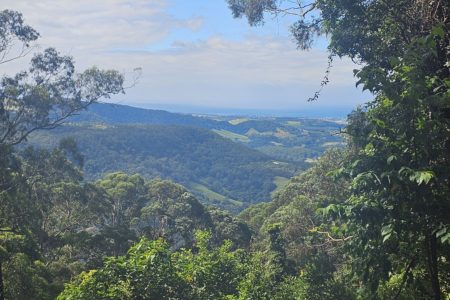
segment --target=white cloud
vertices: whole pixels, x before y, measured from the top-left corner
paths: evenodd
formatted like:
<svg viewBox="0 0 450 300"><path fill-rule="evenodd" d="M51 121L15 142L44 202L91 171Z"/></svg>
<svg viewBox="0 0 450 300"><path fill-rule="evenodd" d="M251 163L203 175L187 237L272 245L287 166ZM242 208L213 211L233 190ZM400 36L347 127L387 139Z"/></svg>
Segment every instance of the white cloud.
<svg viewBox="0 0 450 300"><path fill-rule="evenodd" d="M22 12L27 23L31 25L41 33L43 38L38 42L44 46L53 46L63 49L69 49L75 53L79 51L104 51L112 48L131 47L142 47L165 38L171 31L177 28L186 28L194 30L198 29L202 23L201 18L197 18L185 20L178 19L166 13L166 0L154 0L150 1L138 0L131 1L123 0L76 0L62 0L58 1L52 0L33 0L9 1L0 0L0 4L4 7Z"/></svg>
<svg viewBox="0 0 450 300"><path fill-rule="evenodd" d="M318 89L327 65L327 53L319 50L304 52L297 51L289 41L258 37L250 37L241 42L227 40L220 37L212 37L208 40L196 42L177 42L171 51L130 53L115 53L114 61L124 67L128 64L143 67L143 76L138 86L129 92L130 98L137 102L153 102L186 103L200 105L235 107L276 106L291 106L300 105ZM327 89L339 90L341 95L344 88L353 88L354 82L352 75L353 63L339 60L334 65L331 75L332 82ZM333 101L334 94L329 94L329 100L322 101ZM105 56L104 63L108 60Z"/></svg>
<svg viewBox="0 0 450 300"><path fill-rule="evenodd" d="M128 92L125 97L118 98L124 103L169 103L223 107L285 107L304 104L303 100L311 96L319 86L327 65L327 53L318 49L307 52L299 52L289 39L258 36L248 36L240 40L231 40L219 35L209 37L203 40L190 39L186 40L180 39L166 49L158 51L150 51L151 46L169 38L172 32L182 28L195 31L205 26L202 17L181 19L167 13L167 2L163 0L146 1L142 0L73 0L32 0L12 1L0 0L1 6L22 12L27 23L36 28L43 35L39 42L43 47L54 46L62 52L73 55L78 65L84 68L94 64L101 67L114 68L127 73L136 67L141 67L143 71L139 84ZM353 64L348 61L337 61L332 70L331 83L327 90L337 91L325 93L327 98L321 101L332 103L337 95L349 98L342 101L355 104L359 95L354 88L350 94L343 92L346 88L352 89L354 82L352 75Z"/></svg>

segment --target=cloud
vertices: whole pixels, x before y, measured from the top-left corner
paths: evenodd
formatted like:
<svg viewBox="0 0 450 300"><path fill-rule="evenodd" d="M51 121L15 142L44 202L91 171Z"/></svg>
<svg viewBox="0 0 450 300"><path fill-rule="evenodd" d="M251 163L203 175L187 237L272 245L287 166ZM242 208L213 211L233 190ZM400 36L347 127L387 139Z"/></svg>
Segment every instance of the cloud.
<svg viewBox="0 0 450 300"><path fill-rule="evenodd" d="M22 12L26 21L43 34L39 43L45 46L54 46L59 48L68 49L74 52L81 51L104 51L112 48L131 47L142 47L159 41L169 35L172 30L179 28L187 28L196 31L202 24L202 18L179 19L166 13L167 3L163 0L146 1L142 0L76 0L62 0L58 1L52 0L26 0L16 1L8 5L6 1L0 0L2 6Z"/></svg>
<svg viewBox="0 0 450 300"><path fill-rule="evenodd" d="M217 36L205 40L192 42L182 41L175 42L172 49L163 51L144 51L136 53L119 52L114 54L116 63L124 62L144 68L140 83L129 95L135 102L184 103L204 105L248 108L258 106L293 106L301 104L319 88L327 66L327 52L319 50L312 50L308 52L297 51L289 40L256 36L248 37L242 41L233 41ZM330 89L341 90L338 94L342 95L345 89L355 87L352 72L354 65L349 61L336 60L332 71ZM332 94L325 101L332 102ZM351 99L343 99L348 103Z"/></svg>
<svg viewBox="0 0 450 300"><path fill-rule="evenodd" d="M200 40L195 37L195 32L215 19L203 17L180 18L168 13L168 2L164 0L145 1L141 0L59 0L34 0L10 1L0 0L2 6L22 12L27 22L43 34L39 42L43 47L54 46L63 53L73 55L78 66L84 68L95 65L105 68L114 68L128 75L136 67L141 67L143 71L138 85L128 91L127 96L112 99L124 103L166 103L188 105L203 105L221 107L251 108L289 107L301 105L318 89L327 65L327 54L324 50L314 49L307 52L297 51L290 38L259 35L247 35L236 38L216 33ZM336 97L340 97L342 102L352 104L360 102L360 93L355 89L352 75L353 63L347 60L337 60L332 70L330 86L325 89L323 103L336 103ZM187 30L194 34L180 35L179 30ZM214 26L227 26L226 22Z"/></svg>

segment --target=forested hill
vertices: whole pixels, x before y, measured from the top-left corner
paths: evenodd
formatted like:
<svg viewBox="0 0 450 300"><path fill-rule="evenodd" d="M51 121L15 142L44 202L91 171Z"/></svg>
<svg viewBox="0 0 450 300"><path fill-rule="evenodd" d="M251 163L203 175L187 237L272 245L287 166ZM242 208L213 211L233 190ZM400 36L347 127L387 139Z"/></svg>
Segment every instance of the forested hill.
<svg viewBox="0 0 450 300"><path fill-rule="evenodd" d="M371 0L338 1L332 0L290 1L226 0L235 17L246 17L251 25L261 25L267 16L290 16L292 36L301 50L309 49L319 34L327 33L329 61L321 87L327 84L332 59L346 58L358 63L357 84L374 95L374 99L349 114L344 131L346 144L342 148L323 150L343 142L331 132L339 128L339 124L320 120L234 117L198 117L157 112L160 117L150 121L152 112L129 111L117 116L98 113L82 115L63 126L58 126L87 105L123 92L125 79L118 71L90 68L80 73L75 71L73 59L50 47L33 55L28 68L14 75L3 74L0 83L0 300L30 299L85 300L163 299L292 300L429 299L450 300L450 17L450 1L408 0L391 1ZM40 34L25 22L19 12L7 9L0 11L0 63L13 63L3 71L22 69L17 59L32 53ZM239 209L251 204L237 216L203 203L188 191L194 191L221 206ZM312 166L288 180L294 168L314 159ZM63 10L44 9L55 13L47 16L36 7L35 15L46 21ZM88 3L82 3L85 16L98 15L104 7L90 11ZM184 183L187 188L167 180L145 178L158 176ZM273 48L275 56L282 52L283 43ZM275 183L289 181L274 193ZM74 39L85 50L94 49ZM237 71L255 66L245 63ZM57 27L65 17L54 20ZM101 30L99 34L108 38L107 31ZM270 193L273 201L255 203L269 198ZM190 120L199 124L177 123ZM319 98L320 89L311 100Z"/></svg>
<svg viewBox="0 0 450 300"><path fill-rule="evenodd" d="M211 128L226 127L228 123L223 121L221 122L204 117L200 117L187 114L172 113L162 110L144 109L125 105L102 103L93 103L87 110L80 112L80 114L71 118L70 121L77 122L87 122L113 124L154 124L187 125L205 128Z"/></svg>
<svg viewBox="0 0 450 300"><path fill-rule="evenodd" d="M256 203L270 200L271 194L285 183L287 179L308 166L309 160L317 158L328 148L342 143L341 137L331 134L342 125L327 120L290 118L258 118L227 116L198 116L112 104L96 103L69 120L68 124L55 130L34 133L29 140L29 144L39 147L55 147L62 138L73 137L85 159L84 171L86 180L98 179L110 172L123 171L129 174L139 173L146 178L160 178L169 179L183 184L200 199L207 203L234 211L239 211L252 203Z"/></svg>
<svg viewBox="0 0 450 300"><path fill-rule="evenodd" d="M110 172L125 171L130 174L138 173L147 178L158 178L170 179L185 185L206 202L233 210L239 210L254 202L269 201L271 192L276 188L277 178L286 178L292 176L298 169L295 165L277 161L265 154L234 142L206 129L186 126L150 125L92 125L76 123L50 131L43 131L31 136L30 144L41 147L54 147L63 137L73 137L85 159L84 172L88 180L97 179Z"/></svg>
<svg viewBox="0 0 450 300"><path fill-rule="evenodd" d="M343 125L339 122L317 119L270 117L214 116L203 116L175 113L159 110L146 109L116 104L95 103L86 110L71 118L69 122L111 125L171 125L192 126L212 130L221 136L262 152L276 159L304 166L305 160L319 157L328 147L338 145L342 143L341 137L332 133L340 130Z"/></svg>

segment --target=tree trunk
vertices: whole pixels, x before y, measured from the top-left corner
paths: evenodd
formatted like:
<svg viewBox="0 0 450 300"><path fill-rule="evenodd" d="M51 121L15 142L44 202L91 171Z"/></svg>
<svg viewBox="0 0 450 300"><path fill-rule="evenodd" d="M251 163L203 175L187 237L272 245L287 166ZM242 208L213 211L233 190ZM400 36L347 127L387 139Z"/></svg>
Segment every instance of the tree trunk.
<svg viewBox="0 0 450 300"><path fill-rule="evenodd" d="M429 235L427 248L428 250L428 265L430 276L433 293L434 294L433 296L434 300L441 300L441 293L439 280L438 273L437 248L437 240L436 235L432 233L432 234Z"/></svg>

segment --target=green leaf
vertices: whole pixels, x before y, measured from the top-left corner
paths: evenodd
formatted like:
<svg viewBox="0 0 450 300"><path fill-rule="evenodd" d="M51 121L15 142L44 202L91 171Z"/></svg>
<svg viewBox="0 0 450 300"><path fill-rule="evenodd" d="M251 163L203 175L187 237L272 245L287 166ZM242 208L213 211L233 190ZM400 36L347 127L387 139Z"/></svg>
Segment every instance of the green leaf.
<svg viewBox="0 0 450 300"><path fill-rule="evenodd" d="M445 78L444 81L444 83L446 87L450 87L450 79L449 78Z"/></svg>
<svg viewBox="0 0 450 300"><path fill-rule="evenodd" d="M391 235L392 237L393 229L392 224L389 224L382 227L381 234L383 238L383 243L390 239Z"/></svg>
<svg viewBox="0 0 450 300"><path fill-rule="evenodd" d="M387 160L387 164L389 165L393 162L392 161L397 159L398 158L394 155L390 155L392 156L389 156Z"/></svg>
<svg viewBox="0 0 450 300"><path fill-rule="evenodd" d="M338 206L334 204L331 204L326 207L321 209L321 211L324 217L325 216L326 216L330 214L331 213L335 213L339 211L339 207Z"/></svg>
<svg viewBox="0 0 450 300"><path fill-rule="evenodd" d="M393 233L389 233L383 236L383 243L384 243L388 240L389 240L392 234Z"/></svg>
<svg viewBox="0 0 450 300"><path fill-rule="evenodd" d="M444 235L440 237L441 243L449 243L450 245L450 232L449 232Z"/></svg>
<svg viewBox="0 0 450 300"><path fill-rule="evenodd" d="M378 126L382 128L385 128L386 126L385 122L383 120L376 118L372 120L374 121L373 122Z"/></svg>
<svg viewBox="0 0 450 300"><path fill-rule="evenodd" d="M372 143L368 143L365 147L364 151L367 156L374 156L375 154L375 149Z"/></svg>
<svg viewBox="0 0 450 300"><path fill-rule="evenodd" d="M359 159L355 160L352 164L352 168L356 168L361 161L362 160Z"/></svg>
<svg viewBox="0 0 450 300"><path fill-rule="evenodd" d="M445 227L443 227L439 230L436 232L436 237L438 237L438 238L445 234L447 231L447 227L443 226Z"/></svg>
<svg viewBox="0 0 450 300"><path fill-rule="evenodd" d="M434 173L431 171L415 171L409 177L411 181L414 181L418 183L418 185L421 185L423 183L428 184L430 180L434 177Z"/></svg>
<svg viewBox="0 0 450 300"><path fill-rule="evenodd" d="M437 36L441 38L444 38L445 34L444 28L443 25L438 25L434 27L433 26L431 33L433 34L431 35Z"/></svg>
<svg viewBox="0 0 450 300"><path fill-rule="evenodd" d="M393 67L397 66L400 62L400 60L396 57L390 57L389 60L391 66Z"/></svg>
<svg viewBox="0 0 450 300"><path fill-rule="evenodd" d="M342 175L344 173L345 169L342 167L334 170L332 170L326 173L326 176L335 179Z"/></svg>

